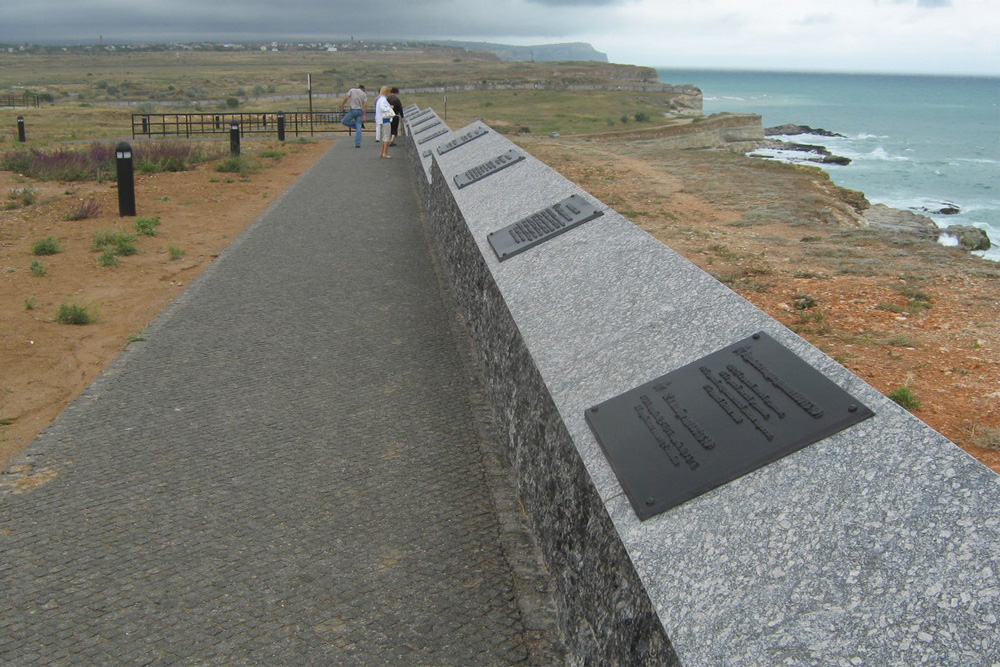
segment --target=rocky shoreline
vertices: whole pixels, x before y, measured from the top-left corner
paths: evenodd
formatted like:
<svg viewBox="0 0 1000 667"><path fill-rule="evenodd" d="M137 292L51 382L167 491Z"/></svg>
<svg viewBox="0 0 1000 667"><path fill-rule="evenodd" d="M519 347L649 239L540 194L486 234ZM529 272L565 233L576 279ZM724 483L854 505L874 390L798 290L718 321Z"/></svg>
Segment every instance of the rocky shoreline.
<svg viewBox="0 0 1000 667"><path fill-rule="evenodd" d="M960 208L952 202L943 202L934 210L924 207L912 210L895 209L882 204L871 205L862 193L858 193L857 226L874 228L936 240L944 245L953 245L972 251L984 251L993 247L990 238L984 230L970 225L953 225L941 227L925 213L936 215L952 215L960 213ZM844 135L820 128L813 128L807 125L786 124L763 129L765 138L757 150L747 153L750 157L775 160L775 156L758 152L759 148L763 148L804 154L801 161L819 164L833 164L846 166L852 162L849 158L833 154L825 146L772 139L767 137L804 135L826 137L844 137Z"/></svg>

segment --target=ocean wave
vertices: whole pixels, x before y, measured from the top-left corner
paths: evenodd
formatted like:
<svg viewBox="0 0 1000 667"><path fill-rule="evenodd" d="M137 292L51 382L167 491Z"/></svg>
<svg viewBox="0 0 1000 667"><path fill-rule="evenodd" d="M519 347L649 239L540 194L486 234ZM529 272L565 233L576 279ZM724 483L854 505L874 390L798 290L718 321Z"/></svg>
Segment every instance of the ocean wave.
<svg viewBox="0 0 1000 667"><path fill-rule="evenodd" d="M878 135L867 133L860 133L849 138L864 141L873 139L884 140L890 137L887 135Z"/></svg>
<svg viewBox="0 0 1000 667"><path fill-rule="evenodd" d="M977 164L1000 164L1000 160L987 158L954 158L958 162L963 162Z"/></svg>
<svg viewBox="0 0 1000 667"><path fill-rule="evenodd" d="M860 151L853 151L847 148L840 150L843 155L854 160L868 160L894 162L912 162L911 158L904 156L899 156L891 155L883 146L878 146L873 150L868 152Z"/></svg>

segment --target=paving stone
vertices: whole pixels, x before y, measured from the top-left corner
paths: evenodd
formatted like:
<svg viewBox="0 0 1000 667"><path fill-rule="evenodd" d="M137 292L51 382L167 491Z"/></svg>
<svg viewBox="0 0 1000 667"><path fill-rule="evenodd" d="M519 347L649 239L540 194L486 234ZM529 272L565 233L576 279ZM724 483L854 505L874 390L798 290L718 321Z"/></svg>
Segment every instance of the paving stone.
<svg viewBox="0 0 1000 667"><path fill-rule="evenodd" d="M96 664L516 664L533 654L537 621L527 630L516 597L517 579L493 503L499 478L484 471L484 443L473 416L472 386L454 330L453 314L438 289L405 160L379 161L371 144L360 151L339 142L251 225L155 323L13 465L43 465L56 473L50 482L18 494L0 486L0 664Z"/></svg>

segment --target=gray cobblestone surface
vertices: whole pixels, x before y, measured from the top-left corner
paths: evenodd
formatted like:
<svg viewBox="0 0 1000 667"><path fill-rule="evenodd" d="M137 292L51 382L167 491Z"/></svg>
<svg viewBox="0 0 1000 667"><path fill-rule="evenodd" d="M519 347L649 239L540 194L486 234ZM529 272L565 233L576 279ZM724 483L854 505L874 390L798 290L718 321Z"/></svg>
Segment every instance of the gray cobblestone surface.
<svg viewBox="0 0 1000 667"><path fill-rule="evenodd" d="M519 543L496 513L499 473L483 460L469 384L428 256L405 160L378 160L376 145L339 142L234 243L87 391L0 478L0 665L73 664L502 664L557 662L561 659L535 606L526 624L517 591L539 574L516 575L501 542Z"/></svg>

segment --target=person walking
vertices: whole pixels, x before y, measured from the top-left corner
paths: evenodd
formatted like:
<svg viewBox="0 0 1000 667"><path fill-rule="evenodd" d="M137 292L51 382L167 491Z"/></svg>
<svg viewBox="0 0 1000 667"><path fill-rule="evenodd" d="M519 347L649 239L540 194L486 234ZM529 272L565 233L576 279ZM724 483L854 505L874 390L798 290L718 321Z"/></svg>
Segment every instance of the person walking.
<svg viewBox="0 0 1000 667"><path fill-rule="evenodd" d="M393 109L387 98L390 90L389 86L383 86L380 90L379 96L376 102L375 110L376 122L381 125L381 158L392 158L388 153L391 136L391 122L395 114Z"/></svg>
<svg viewBox="0 0 1000 667"><path fill-rule="evenodd" d="M399 97L399 89L396 87L392 87L387 98L395 113L391 121L391 133L390 146L395 146L396 139L399 133L400 122L403 116L403 106Z"/></svg>
<svg viewBox="0 0 1000 667"><path fill-rule="evenodd" d="M355 147L360 149L362 136L362 127L365 114L367 110L367 96L364 85L360 85L350 89L342 101L340 107L343 112L348 105L351 107L343 117L342 122L345 126L353 127L355 131Z"/></svg>

